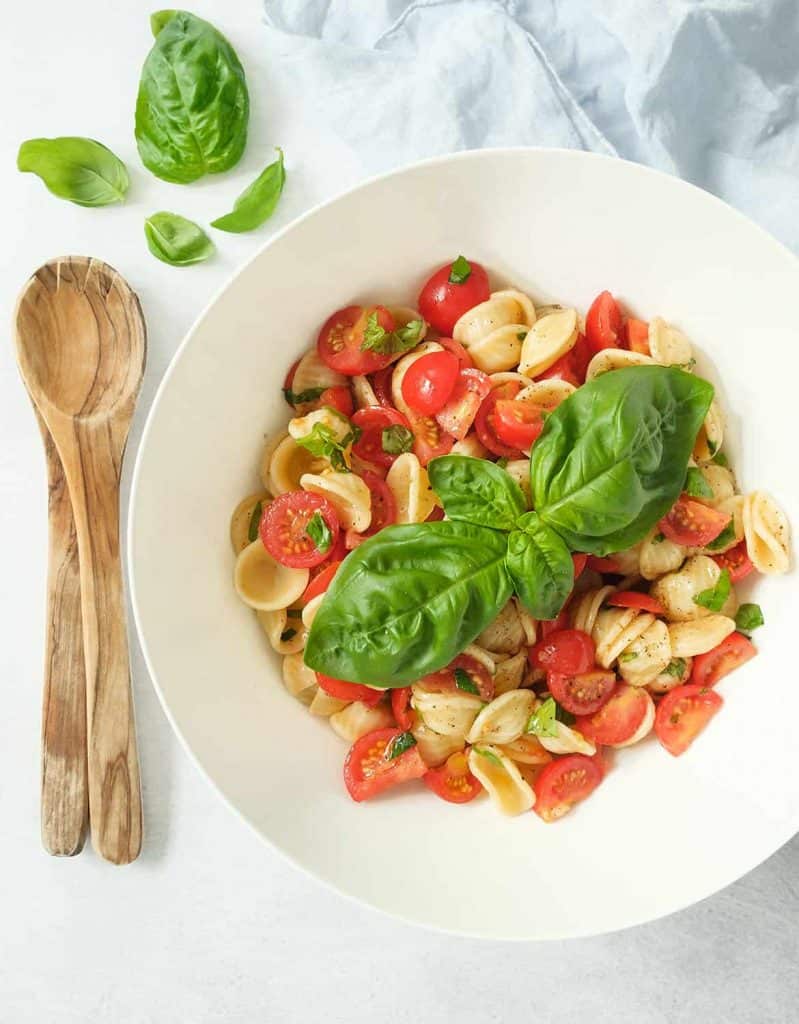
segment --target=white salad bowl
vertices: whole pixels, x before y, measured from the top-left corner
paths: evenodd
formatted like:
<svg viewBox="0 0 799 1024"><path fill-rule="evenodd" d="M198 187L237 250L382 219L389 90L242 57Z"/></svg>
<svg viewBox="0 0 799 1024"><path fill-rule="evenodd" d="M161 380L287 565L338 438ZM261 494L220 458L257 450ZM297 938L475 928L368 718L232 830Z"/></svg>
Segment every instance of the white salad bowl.
<svg viewBox="0 0 799 1024"><path fill-rule="evenodd" d="M699 367L717 386L729 422L725 447L744 487L771 490L795 525L799 522L799 482L792 440L799 366L796 304L799 262L772 238L713 196L675 179L634 164L574 151L520 149L470 152L428 161L368 182L300 218L270 241L218 294L181 345L153 404L136 465L131 506L129 555L134 611L147 664L170 721L202 772L239 816L296 864L344 893L405 920L458 933L494 938L535 939L581 936L630 926L685 907L737 879L775 851L799 829L799 787L794 763L799 700L794 654L797 614L795 576L761 578L746 587L764 607L767 624L755 637L761 654L721 683L725 708L685 755L675 760L653 740L617 754L614 769L591 798L556 824L544 824L534 813L503 819L485 798L464 806L446 804L415 783L366 804L352 803L342 783L343 742L285 691L278 662L252 614L234 593L228 519L239 498L255 489L264 435L285 427L290 413L279 392L287 367L314 339L328 313L356 301L411 304L431 269L462 253L483 263L497 284L514 283L538 300L571 303L584 312L596 293L607 287L640 317L662 315L685 331L700 355Z"/></svg>

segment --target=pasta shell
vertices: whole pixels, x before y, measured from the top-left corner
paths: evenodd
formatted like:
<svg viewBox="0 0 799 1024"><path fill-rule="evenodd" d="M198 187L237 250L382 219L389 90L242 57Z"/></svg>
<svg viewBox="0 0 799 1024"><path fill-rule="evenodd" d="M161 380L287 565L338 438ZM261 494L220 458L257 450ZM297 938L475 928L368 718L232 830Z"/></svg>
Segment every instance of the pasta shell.
<svg viewBox="0 0 799 1024"><path fill-rule="evenodd" d="M531 299L524 293L514 289L504 289L492 293L491 299L510 299L517 303L520 313L516 315L515 319L519 322L529 327L533 325L537 318L537 311Z"/></svg>
<svg viewBox="0 0 799 1024"><path fill-rule="evenodd" d="M767 574L786 573L790 567L790 527L785 514L770 495L763 491L754 491L745 496L742 510L744 534L750 559L758 571Z"/></svg>
<svg viewBox="0 0 799 1024"><path fill-rule="evenodd" d="M640 635L625 648L618 657L618 670L623 679L633 686L645 686L657 678L672 660L670 639L667 625L661 619L654 619Z"/></svg>
<svg viewBox="0 0 799 1024"><path fill-rule="evenodd" d="M650 694L646 691L641 691L646 695L647 701L647 708L643 719L639 727L633 735L627 740L623 742L609 745L617 749L631 746L639 742L647 736L651 731L654 724L656 710L654 702Z"/></svg>
<svg viewBox="0 0 799 1024"><path fill-rule="evenodd" d="M655 362L665 366L674 365L686 366L691 362L693 355L691 344L682 332L665 321L660 317L655 317L649 322L648 333L648 340L651 356Z"/></svg>
<svg viewBox="0 0 799 1024"><path fill-rule="evenodd" d="M273 455L278 445L288 437L287 431L283 431L268 438L263 448L259 462L258 471L259 478L265 490L272 493L272 485L270 477L270 469Z"/></svg>
<svg viewBox="0 0 799 1024"><path fill-rule="evenodd" d="M332 696L327 693L320 687L318 687L308 707L311 714L328 718L332 715L343 710L349 702Z"/></svg>
<svg viewBox="0 0 799 1024"><path fill-rule="evenodd" d="M647 685L647 689L651 692L657 694L661 694L665 693L679 685L686 683L690 678L693 662L692 658L678 659L683 662L682 670L678 675L671 672L663 671L653 680Z"/></svg>
<svg viewBox="0 0 799 1024"><path fill-rule="evenodd" d="M394 497L397 511L396 523L403 524L424 522L437 504L436 496L431 486L427 471L421 464L417 456L410 451L398 456L390 468L386 477L386 482Z"/></svg>
<svg viewBox="0 0 799 1024"><path fill-rule="evenodd" d="M273 649L279 654L286 655L302 651L305 646L308 631L300 619L294 618L289 621L286 608L269 611L257 611L256 616ZM288 630L293 630L293 635L285 640L281 639Z"/></svg>
<svg viewBox="0 0 799 1024"><path fill-rule="evenodd" d="M638 613L633 609L606 608L600 611L591 634L596 646L596 661L604 668L610 668L624 651L644 632L650 627L655 620L654 616L648 613Z"/></svg>
<svg viewBox="0 0 799 1024"><path fill-rule="evenodd" d="M315 346L305 353L297 365L292 382L292 390L298 394L309 389L328 388L347 385L348 381L346 377L331 368L321 359Z"/></svg>
<svg viewBox="0 0 799 1024"><path fill-rule="evenodd" d="M642 353L613 348L608 348L600 351L589 362L586 373L586 381L591 380L607 372L625 367L651 364L655 362L652 358Z"/></svg>
<svg viewBox="0 0 799 1024"><path fill-rule="evenodd" d="M513 598L519 618L520 623L525 634L525 644L530 647L536 642L538 630L536 621L530 613L522 604L518 598Z"/></svg>
<svg viewBox="0 0 799 1024"><path fill-rule="evenodd" d="M600 610L604 602L611 594L615 593L615 587L608 585L595 590L586 591L572 606L570 616L572 627L591 635L593 631Z"/></svg>
<svg viewBox="0 0 799 1024"><path fill-rule="evenodd" d="M611 556L618 566L619 572L626 576L638 575L640 567L640 545L635 546L615 553ZM619 586L619 589L626 589L625 587Z"/></svg>
<svg viewBox="0 0 799 1024"><path fill-rule="evenodd" d="M313 621L325 595L326 594L322 593L317 595L305 604L302 610L302 623L306 631L310 631Z"/></svg>
<svg viewBox="0 0 799 1024"><path fill-rule="evenodd" d="M477 368L488 374L510 370L518 365L522 347L522 342L527 332L527 328L517 323L500 327L468 346L468 352Z"/></svg>
<svg viewBox="0 0 799 1024"><path fill-rule="evenodd" d="M462 692L430 692L415 684L412 688L411 705L421 716L425 725L437 733L464 739L483 705L483 701L477 696Z"/></svg>
<svg viewBox="0 0 799 1024"><path fill-rule="evenodd" d="M504 660L497 665L494 679L495 695L499 695L521 687L528 662L526 650L522 651Z"/></svg>
<svg viewBox="0 0 799 1024"><path fill-rule="evenodd" d="M552 411L563 401L575 392L576 388L565 380L552 379L534 382L525 386L523 390L518 393L515 400L529 402L545 411Z"/></svg>
<svg viewBox="0 0 799 1024"><path fill-rule="evenodd" d="M396 330L406 326L413 321L422 321L422 326L419 336L419 342L424 341L428 331L428 326L426 322L418 311L410 307L402 306L389 306L387 308L395 323Z"/></svg>
<svg viewBox="0 0 799 1024"><path fill-rule="evenodd" d="M717 507L720 503L729 499L735 495L735 480L731 469L711 463L700 467L700 471L705 481L713 492L712 497L701 499L706 503Z"/></svg>
<svg viewBox="0 0 799 1024"><path fill-rule="evenodd" d="M244 602L257 610L269 611L287 607L299 598L308 583L309 573L307 569L290 568L279 563L271 556L259 539L247 546L238 556L234 572L234 582L237 593Z"/></svg>
<svg viewBox="0 0 799 1024"><path fill-rule="evenodd" d="M502 752L516 763L531 765L543 765L552 760L552 756L542 745L536 736L525 734L510 742L501 745Z"/></svg>
<svg viewBox="0 0 799 1024"><path fill-rule="evenodd" d="M565 309L538 319L528 333L523 343L519 371L529 377L535 377L542 373L570 350L576 342L578 331L577 315L575 309Z"/></svg>
<svg viewBox="0 0 799 1024"><path fill-rule="evenodd" d="M379 406L379 402L370 382L366 376L356 375L351 378L351 384L355 407L359 409Z"/></svg>
<svg viewBox="0 0 799 1024"><path fill-rule="evenodd" d="M510 742L522 735L537 702L535 695L530 690L516 689L496 697L479 712L466 737L468 744L501 744Z"/></svg>
<svg viewBox="0 0 799 1024"><path fill-rule="evenodd" d="M719 406L715 399L711 403L702 426L699 430L693 451L693 455L697 462L708 462L721 449L724 435L724 419Z"/></svg>
<svg viewBox="0 0 799 1024"><path fill-rule="evenodd" d="M594 743L587 739L579 732L557 720L555 724L556 736L542 736L538 737L542 746L552 754L562 754L579 753L591 756L596 753L596 747Z"/></svg>
<svg viewBox="0 0 799 1024"><path fill-rule="evenodd" d="M275 446L269 460L268 471L269 489L276 495L300 489L300 482L303 475L322 472L328 465L327 460L313 455L305 448L297 444L295 440L288 435Z"/></svg>
<svg viewBox="0 0 799 1024"><path fill-rule="evenodd" d="M300 479L300 485L304 490L321 495L329 500L334 507L343 529L352 529L359 533L365 531L371 523L371 493L366 483L356 474L329 470L319 474L305 473Z"/></svg>
<svg viewBox="0 0 799 1024"><path fill-rule="evenodd" d="M310 705L318 689L315 672L304 664L302 652L289 655L283 658L282 669L283 682L289 693L306 705Z"/></svg>
<svg viewBox="0 0 799 1024"><path fill-rule="evenodd" d="M549 315L549 314L562 311L564 307L559 304L544 304L536 307L537 320Z"/></svg>
<svg viewBox="0 0 799 1024"><path fill-rule="evenodd" d="M530 458L516 459L510 461L506 464L505 468L508 473L520 486L525 497L528 507L531 505Z"/></svg>
<svg viewBox="0 0 799 1024"><path fill-rule="evenodd" d="M457 454L475 458L485 458L489 457L488 450L483 446L475 432L471 432L463 439L455 442L451 450L451 454Z"/></svg>
<svg viewBox="0 0 799 1024"><path fill-rule="evenodd" d="M500 372L490 374L489 377L492 390L506 383L518 383L523 386L527 386L530 382L529 378L518 372Z"/></svg>
<svg viewBox="0 0 799 1024"><path fill-rule="evenodd" d="M735 621L723 615L711 614L703 618L691 621L671 623L668 627L673 657L678 658L694 657L709 652L735 630Z"/></svg>
<svg viewBox="0 0 799 1024"><path fill-rule="evenodd" d="M511 291L495 292L486 300L471 308L458 319L453 328L452 336L468 349L497 330L511 325L521 330L530 327L535 321L535 312L529 299L519 293Z"/></svg>
<svg viewBox="0 0 799 1024"><path fill-rule="evenodd" d="M436 767L444 763L449 756L464 749L465 741L464 736L442 735L432 730L421 721L417 721L411 730L417 742L419 752L426 765Z"/></svg>
<svg viewBox="0 0 799 1024"><path fill-rule="evenodd" d="M391 379L391 387L392 397L395 407L408 418L412 419L416 415L407 404L402 393L402 384L404 377L411 365L422 356L432 352L443 351L442 346L434 342L423 342L399 360L395 365Z"/></svg>
<svg viewBox="0 0 799 1024"><path fill-rule="evenodd" d="M318 424L330 429L337 441L343 441L352 430L351 425L347 417L328 407L323 408L312 411L303 416L291 419L288 425L289 435L297 441L310 435Z"/></svg>
<svg viewBox="0 0 799 1024"><path fill-rule="evenodd" d="M496 667L495 655L476 643L468 645L462 652L472 657L485 667L493 677Z"/></svg>
<svg viewBox="0 0 799 1024"><path fill-rule="evenodd" d="M519 617L517 605L510 599L489 626L478 636L477 641L480 645L490 651L513 653L517 652L526 641L526 636Z"/></svg>
<svg viewBox="0 0 799 1024"><path fill-rule="evenodd" d="M240 501L232 514L230 524L230 537L234 553L238 555L251 541L250 530L253 513L260 502L262 509L270 500L270 496L265 490L249 495Z"/></svg>
<svg viewBox="0 0 799 1024"><path fill-rule="evenodd" d="M671 621L690 621L704 617L710 614L708 610L695 602L694 598L702 592L715 586L721 574L720 566L711 558L705 555L696 555L688 558L679 571L666 574L653 584L650 591L652 597L661 603L666 611L666 617Z"/></svg>
<svg viewBox="0 0 799 1024"><path fill-rule="evenodd" d="M535 804L535 796L533 790L523 777L514 763L497 747L489 745L471 749L468 756L469 769L483 786L494 804L505 815L517 815L528 810Z"/></svg>
<svg viewBox="0 0 799 1024"><path fill-rule="evenodd" d="M743 539L745 534L744 527L743 513L744 503L744 495L736 494L731 497L725 499L719 502L716 507L721 511L731 516L731 520L734 532L734 539L727 545L723 547L714 549L713 554L726 551L733 547Z"/></svg>
<svg viewBox="0 0 799 1024"><path fill-rule="evenodd" d="M674 571L680 567L685 559L686 549L672 542L659 533L659 528L655 527L647 536L641 544L639 550L639 571L646 580L653 580L668 572Z"/></svg>
<svg viewBox="0 0 799 1024"><path fill-rule="evenodd" d="M390 727L393 723L393 716L389 707L383 704L373 707L368 706L360 701L354 701L341 710L332 713L329 718L330 725L335 733L349 744L352 744L366 734L375 730Z"/></svg>

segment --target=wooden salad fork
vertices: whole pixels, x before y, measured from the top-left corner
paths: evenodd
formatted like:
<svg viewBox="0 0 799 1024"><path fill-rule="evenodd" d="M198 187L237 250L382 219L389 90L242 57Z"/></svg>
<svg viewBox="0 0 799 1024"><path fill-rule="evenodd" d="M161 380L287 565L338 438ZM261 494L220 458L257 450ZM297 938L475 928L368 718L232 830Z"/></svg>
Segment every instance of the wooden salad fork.
<svg viewBox="0 0 799 1024"><path fill-rule="evenodd" d="M63 467L77 539L85 685L86 771L92 844L103 857L119 865L136 859L141 847L142 817L119 540L119 485L124 450L145 363L146 331L138 299L123 279L104 262L83 257L68 257L46 263L29 279L18 302L16 317L17 358L26 386ZM64 633L75 625L77 600L59 567L52 566L50 580L62 585L60 593L51 592L48 603L49 657L46 675L46 712L54 698L73 707L80 679L63 682L64 674L74 671L77 641ZM73 830L77 811L80 770L73 746L81 737L73 716L53 714L52 728L45 722L45 785L74 787L75 798L50 792L45 815L69 807ZM66 527L61 504L51 497L51 534ZM62 534L58 544L51 538L51 555L63 561L70 550ZM55 766L59 754L70 749L61 772ZM59 722L72 732L58 736ZM56 834L63 826L50 825L48 835ZM54 506L62 519L53 523ZM54 468L50 461L51 486Z"/></svg>

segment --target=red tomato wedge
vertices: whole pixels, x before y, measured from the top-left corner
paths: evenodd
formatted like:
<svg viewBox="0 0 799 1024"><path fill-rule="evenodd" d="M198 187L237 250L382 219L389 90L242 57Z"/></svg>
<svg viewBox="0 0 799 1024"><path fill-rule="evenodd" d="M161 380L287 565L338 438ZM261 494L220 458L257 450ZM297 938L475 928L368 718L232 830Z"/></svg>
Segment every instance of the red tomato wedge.
<svg viewBox="0 0 799 1024"><path fill-rule="evenodd" d="M562 757L558 757L544 766L533 784L536 800L533 810L546 822L552 822L563 816L576 804L587 798L603 780L603 767L598 758L579 754L571 754Z"/></svg>
<svg viewBox="0 0 799 1024"><path fill-rule="evenodd" d="M607 603L612 606L637 609L643 611L656 615L665 615L666 611L661 603L647 594L642 593L635 591L621 591L614 594L608 599Z"/></svg>
<svg viewBox="0 0 799 1024"><path fill-rule="evenodd" d="M584 334L580 333L575 344L570 353L572 360L572 364L578 380L578 386L585 383L587 368L593 355L593 353Z"/></svg>
<svg viewBox="0 0 799 1024"><path fill-rule="evenodd" d="M259 533L263 544L276 561L287 566L297 568L310 568L321 563L327 559L339 533L339 521L332 504L323 496L303 491L295 491L278 495L265 509L259 525ZM317 513L321 516L330 532L332 540L330 548L321 552L307 530L310 521Z"/></svg>
<svg viewBox="0 0 799 1024"><path fill-rule="evenodd" d="M393 746L400 737L404 737L408 734L399 729L386 728L373 731L358 739L347 754L344 764L344 779L346 787L352 799L359 802L370 798L400 783L423 777L428 769L415 744L394 758L390 756Z"/></svg>
<svg viewBox="0 0 799 1024"><path fill-rule="evenodd" d="M474 363L466 348L461 343L450 337L439 337L436 342L449 352L457 356L461 369L474 367Z"/></svg>
<svg viewBox="0 0 799 1024"><path fill-rule="evenodd" d="M557 702L568 711L577 716L594 714L609 700L616 682L615 672L596 669L575 674L562 674L556 671L550 671L547 676L547 685L550 692Z"/></svg>
<svg viewBox="0 0 799 1024"><path fill-rule="evenodd" d="M453 353L445 351L434 351L421 356L409 366L403 377L401 388L403 398L410 408L423 415L435 415L446 405L455 385L460 368L459 360Z"/></svg>
<svg viewBox="0 0 799 1024"><path fill-rule="evenodd" d="M515 381L510 381L495 388L485 397L476 415L474 424L480 442L494 455L511 459L521 458L522 454L518 448L508 445L501 440L496 432L495 411L496 404L502 400L513 400L521 389L521 385Z"/></svg>
<svg viewBox="0 0 799 1024"><path fill-rule="evenodd" d="M410 425L405 416L395 409L381 406L370 406L358 410L352 417L352 423L361 430L361 435L353 445L353 452L362 460L381 466L390 467L398 456L385 451L383 445L383 431L393 426L400 426L410 429Z"/></svg>
<svg viewBox="0 0 799 1024"><path fill-rule="evenodd" d="M757 650L748 638L738 632L733 632L716 647L704 654L696 656L693 662L691 677L691 683L704 687L712 687L722 678L757 655Z"/></svg>
<svg viewBox="0 0 799 1024"><path fill-rule="evenodd" d="M471 687L476 687L477 693L482 700L489 701L494 697L494 683L490 674L484 665L469 654L460 654L446 667L423 677L420 681L421 685L429 690L436 691L462 690L466 692L475 692ZM461 672L465 673L469 681L463 679Z"/></svg>
<svg viewBox="0 0 799 1024"><path fill-rule="evenodd" d="M611 557L602 557L591 555L587 556L587 567L592 570L604 574L615 574L620 575L622 571L618 561Z"/></svg>
<svg viewBox="0 0 799 1024"><path fill-rule="evenodd" d="M627 345L630 350L645 355L651 355L648 338L648 323L635 318L628 318L624 325L624 333Z"/></svg>
<svg viewBox="0 0 799 1024"><path fill-rule="evenodd" d="M343 385L328 388L323 392L317 401L313 404L317 409L328 405L349 417L352 416L354 407L352 395L349 386Z"/></svg>
<svg viewBox="0 0 799 1024"><path fill-rule="evenodd" d="M722 707L724 701L716 691L697 684L689 684L676 687L664 696L657 708L655 719L654 731L662 746L675 757L685 752L693 741Z"/></svg>
<svg viewBox="0 0 799 1024"><path fill-rule="evenodd" d="M397 516L396 502L392 493L385 481L375 474L364 470L359 475L369 488L371 495L371 521L369 526L364 532L358 533L351 529L346 530L345 541L348 549L352 549L387 526L395 523Z"/></svg>
<svg viewBox="0 0 799 1024"><path fill-rule="evenodd" d="M394 408L393 398L391 392L391 381L394 369L393 365L390 365L372 374L369 379L371 386L380 405L389 408Z"/></svg>
<svg viewBox="0 0 799 1024"><path fill-rule="evenodd" d="M578 718L574 727L586 738L600 745L615 745L627 742L633 737L642 725L649 709L651 699L645 690L619 682L598 711L585 718Z"/></svg>
<svg viewBox="0 0 799 1024"><path fill-rule="evenodd" d="M588 555L581 553L573 553L572 557L574 568L574 579L577 580L585 569L588 561Z"/></svg>
<svg viewBox="0 0 799 1024"><path fill-rule="evenodd" d="M466 751L459 751L452 754L441 767L429 769L423 777L423 783L438 796L449 802L456 803L467 803L476 797L482 790L482 786L469 770Z"/></svg>
<svg viewBox="0 0 799 1024"><path fill-rule="evenodd" d="M412 692L411 687L400 687L391 690L391 704L392 710L397 726L404 730L410 730L415 723L415 715L410 703Z"/></svg>
<svg viewBox="0 0 799 1024"><path fill-rule="evenodd" d="M595 354L603 349L621 347L622 317L617 302L609 291L603 291L593 302L586 316L586 339L591 352Z"/></svg>
<svg viewBox="0 0 799 1024"><path fill-rule="evenodd" d="M313 599L326 591L341 564L341 559L327 563L311 580L298 601L303 607Z"/></svg>
<svg viewBox="0 0 799 1024"><path fill-rule="evenodd" d="M725 552L712 556L721 569L727 569L730 575L730 579L734 583L741 581L754 571L754 566L749 557L745 541L741 541L739 544Z"/></svg>
<svg viewBox="0 0 799 1024"><path fill-rule="evenodd" d="M316 671L316 677L319 687L326 693L341 700L352 701L359 701L370 706L375 706L382 698L384 691L375 689L359 684L333 678Z"/></svg>
<svg viewBox="0 0 799 1024"><path fill-rule="evenodd" d="M569 675L587 672L595 666L595 644L591 637L585 632L575 629L563 629L551 632L543 639L538 641L529 651L529 659L532 666L546 671Z"/></svg>
<svg viewBox="0 0 799 1024"><path fill-rule="evenodd" d="M535 378L536 381L555 379L562 380L576 387L580 386L582 382L579 377L574 358L572 354L573 350L570 350L547 369Z"/></svg>
<svg viewBox="0 0 799 1024"><path fill-rule="evenodd" d="M468 276L458 284L450 280L453 269L453 263L446 264L434 272L424 285L418 298L418 308L423 318L439 333L446 336L451 336L455 323L465 312L488 299L491 293L487 273L481 265L469 259L468 264ZM455 263L460 264L461 256Z"/></svg>
<svg viewBox="0 0 799 1024"><path fill-rule="evenodd" d="M413 414L409 420L414 436L413 450L422 465L426 466L433 458L450 453L456 439L445 432L435 418Z"/></svg>
<svg viewBox="0 0 799 1024"><path fill-rule="evenodd" d="M386 308L381 306L372 307L350 306L334 312L323 325L318 336L317 347L320 358L334 370L348 376L368 374L381 369L393 361L394 355L380 353L372 349L362 349L369 317L375 315L377 324L385 331L392 332L396 326L393 318Z"/></svg>
<svg viewBox="0 0 799 1024"><path fill-rule="evenodd" d="M503 399L496 402L494 414L494 426L496 434L500 441L512 447L525 450L530 448L543 430L544 424L543 410L538 406L530 402Z"/></svg>
<svg viewBox="0 0 799 1024"><path fill-rule="evenodd" d="M542 638L547 638L557 632L569 628L569 616L567 608L568 601L555 620L541 620L539 623Z"/></svg>
<svg viewBox="0 0 799 1024"><path fill-rule="evenodd" d="M460 370L451 393L447 402L435 416L440 427L449 435L459 440L465 438L473 423L481 404L492 389L488 375L475 368L465 368Z"/></svg>
<svg viewBox="0 0 799 1024"><path fill-rule="evenodd" d="M730 515L694 500L683 494L664 518L660 520L659 528L666 538L679 545L690 547L704 547L721 533L731 520Z"/></svg>
<svg viewBox="0 0 799 1024"><path fill-rule="evenodd" d="M445 514L444 510L440 505L435 505L425 521L430 522L440 521L444 519Z"/></svg>

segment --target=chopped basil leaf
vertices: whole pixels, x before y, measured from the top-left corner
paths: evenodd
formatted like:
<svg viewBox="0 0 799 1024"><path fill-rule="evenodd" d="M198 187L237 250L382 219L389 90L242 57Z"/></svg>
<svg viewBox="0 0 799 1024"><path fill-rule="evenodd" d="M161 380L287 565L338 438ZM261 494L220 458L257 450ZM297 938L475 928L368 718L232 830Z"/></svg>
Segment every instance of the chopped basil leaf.
<svg viewBox="0 0 799 1024"><path fill-rule="evenodd" d="M456 260L452 263L449 276L449 282L453 284L463 284L470 277L472 270L471 265L465 257L459 255Z"/></svg>
<svg viewBox="0 0 799 1024"><path fill-rule="evenodd" d="M690 372L696 365L696 359L693 357L686 362L683 363L669 364L673 367L682 370L686 372Z"/></svg>
<svg viewBox="0 0 799 1024"><path fill-rule="evenodd" d="M331 427L324 423L316 422L309 434L296 439L296 443L307 449L310 453L318 457L323 457L329 460L333 469L343 472L351 472L343 453L360 435L359 428L353 428L340 441ZM341 413L337 413L342 419L346 419Z"/></svg>
<svg viewBox="0 0 799 1024"><path fill-rule="evenodd" d="M653 544L660 544L665 540L665 536L662 532L658 532L653 536L652 541Z"/></svg>
<svg viewBox="0 0 799 1024"><path fill-rule="evenodd" d="M752 603L744 603L739 608L735 618L736 628L747 633L763 625L765 621L762 610L758 604Z"/></svg>
<svg viewBox="0 0 799 1024"><path fill-rule="evenodd" d="M710 439L707 439L707 446L712 458L717 452L719 447L718 444Z"/></svg>
<svg viewBox="0 0 799 1024"><path fill-rule="evenodd" d="M377 312L373 312L368 316L364 332L364 338L360 347L362 351L371 350L381 354L392 355L408 351L416 346L420 340L424 325L424 320L413 320L391 332L387 332L378 322Z"/></svg>
<svg viewBox="0 0 799 1024"><path fill-rule="evenodd" d="M694 603L713 612L719 612L729 597L732 587L730 574L727 569L723 569L719 578L714 586L703 591L693 597Z"/></svg>
<svg viewBox="0 0 799 1024"><path fill-rule="evenodd" d="M502 763L499 757L494 753L484 748L473 747L473 750L481 756L484 757L496 765L501 767Z"/></svg>
<svg viewBox="0 0 799 1024"><path fill-rule="evenodd" d="M386 760L391 760L400 756L416 744L416 739L410 731L404 731L393 739L386 748L384 756Z"/></svg>
<svg viewBox="0 0 799 1024"><path fill-rule="evenodd" d="M564 708L559 704L556 703L556 707L555 714L556 720L567 726L570 726L574 724L576 720L576 716Z"/></svg>
<svg viewBox="0 0 799 1024"><path fill-rule="evenodd" d="M293 392L290 387L285 387L283 390L284 397L288 404L295 406L301 404L315 401L321 396L326 389L323 387L310 388L298 393Z"/></svg>
<svg viewBox="0 0 799 1024"><path fill-rule="evenodd" d="M258 539L259 531L259 526L262 513L263 502L259 500L254 507L251 515L248 530L248 539L251 543Z"/></svg>
<svg viewBox="0 0 799 1024"><path fill-rule="evenodd" d="M281 642L286 642L290 640L295 636L296 636L297 632L294 628L288 628L281 633L280 638Z"/></svg>
<svg viewBox="0 0 799 1024"><path fill-rule="evenodd" d="M498 466L501 468L506 468L508 464L508 458L503 456L497 459L496 464Z"/></svg>
<svg viewBox="0 0 799 1024"><path fill-rule="evenodd" d="M557 706L554 698L550 697L531 715L526 727L526 732L539 736L552 737L557 735Z"/></svg>
<svg viewBox="0 0 799 1024"><path fill-rule="evenodd" d="M697 467L689 467L687 471L684 487L684 491L690 496L696 498L713 498L713 490L707 481L701 470Z"/></svg>
<svg viewBox="0 0 799 1024"><path fill-rule="evenodd" d="M413 445L413 434L408 428L401 425L393 425L382 430L381 441L382 450L386 453L397 455L410 451Z"/></svg>
<svg viewBox="0 0 799 1024"><path fill-rule="evenodd" d="M682 658L673 658L663 672L666 675L675 678L681 679L684 675L686 667L686 661Z"/></svg>
<svg viewBox="0 0 799 1024"><path fill-rule="evenodd" d="M618 660L621 663L627 663L634 660L638 657L638 652L625 652L619 655Z"/></svg>
<svg viewBox="0 0 799 1024"><path fill-rule="evenodd" d="M317 549L321 553L327 553L332 545L332 533L326 521L319 511L316 511L310 519L306 527L306 534L310 537Z"/></svg>
<svg viewBox="0 0 799 1024"><path fill-rule="evenodd" d="M302 611L299 609L293 609L289 608L286 613L288 618L292 618L299 619L302 617Z"/></svg>
<svg viewBox="0 0 799 1024"><path fill-rule="evenodd" d="M528 332L526 331L518 331L516 335L517 339L518 340L523 341L526 337Z"/></svg>
<svg viewBox="0 0 799 1024"><path fill-rule="evenodd" d="M454 671L455 682L457 689L476 695L480 693L478 688L468 673L464 669L457 667Z"/></svg>
<svg viewBox="0 0 799 1024"><path fill-rule="evenodd" d="M733 522L731 520L717 537L706 545L706 548L710 550L719 550L728 546L735 540L735 530Z"/></svg>
<svg viewBox="0 0 799 1024"><path fill-rule="evenodd" d="M729 468L729 461L727 457L724 453L720 451L716 451L713 455L711 461L715 464L725 468Z"/></svg>

